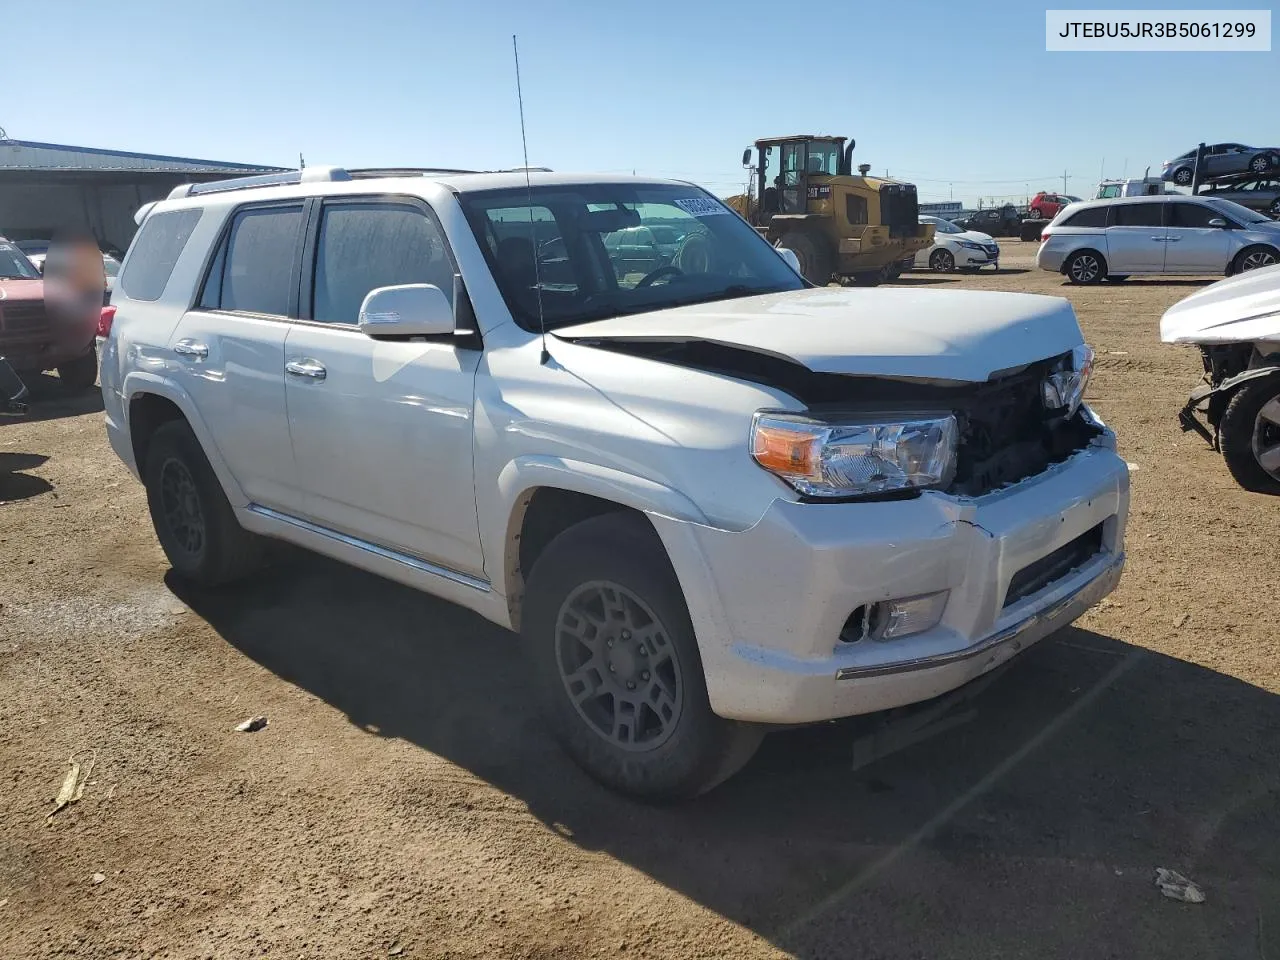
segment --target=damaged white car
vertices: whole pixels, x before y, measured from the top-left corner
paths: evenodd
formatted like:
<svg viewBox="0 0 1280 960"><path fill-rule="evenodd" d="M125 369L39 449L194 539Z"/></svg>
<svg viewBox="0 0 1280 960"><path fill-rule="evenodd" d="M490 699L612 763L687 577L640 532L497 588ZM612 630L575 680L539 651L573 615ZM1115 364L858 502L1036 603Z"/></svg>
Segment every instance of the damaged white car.
<svg viewBox="0 0 1280 960"><path fill-rule="evenodd" d="M262 559L261 537L284 539L453 601L523 635L527 682L571 756L600 781L639 797L689 797L712 787L745 763L768 728L878 711L933 698L986 673L1078 616L1115 587L1123 565L1130 478L1111 433L1082 402L1093 358L1067 300L996 292L816 289L723 202L688 183L534 172L397 176L310 167L304 173L182 188L147 212L122 269L101 372L112 447L145 483L157 536L177 574L208 585L245 575ZM669 252L638 270L609 237L644 226L676 238ZM422 643L445 642L424 622Z"/></svg>
<svg viewBox="0 0 1280 960"><path fill-rule="evenodd" d="M1194 390L1179 416L1183 429L1196 431L1221 452L1232 476L1243 488L1280 495L1280 265L1246 272L1212 284L1183 299L1164 313L1161 322L1161 338L1165 343L1194 345L1200 349L1205 372L1203 383Z"/></svg>

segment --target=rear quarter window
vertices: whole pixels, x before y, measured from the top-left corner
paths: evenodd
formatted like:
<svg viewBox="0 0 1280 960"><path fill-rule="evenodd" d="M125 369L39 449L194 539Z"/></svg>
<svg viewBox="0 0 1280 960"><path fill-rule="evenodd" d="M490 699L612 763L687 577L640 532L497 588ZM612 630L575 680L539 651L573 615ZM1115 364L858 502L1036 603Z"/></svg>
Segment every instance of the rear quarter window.
<svg viewBox="0 0 1280 960"><path fill-rule="evenodd" d="M1095 207L1078 211L1065 219L1060 226L1102 228L1106 226L1107 212L1106 207Z"/></svg>
<svg viewBox="0 0 1280 960"><path fill-rule="evenodd" d="M195 208L155 213L147 217L133 243L127 266L122 272L118 282L121 289L130 299L144 301L157 301L163 293L182 251L203 214L203 208Z"/></svg>

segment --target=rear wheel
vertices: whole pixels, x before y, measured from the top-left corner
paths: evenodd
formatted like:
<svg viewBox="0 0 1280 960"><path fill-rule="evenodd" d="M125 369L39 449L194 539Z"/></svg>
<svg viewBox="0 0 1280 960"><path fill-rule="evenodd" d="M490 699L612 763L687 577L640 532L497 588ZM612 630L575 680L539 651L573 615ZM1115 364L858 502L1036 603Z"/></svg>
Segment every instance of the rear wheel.
<svg viewBox="0 0 1280 960"><path fill-rule="evenodd" d="M936 272L950 272L955 269L955 262L954 255L948 250L941 248L931 254L929 260L930 268Z"/></svg>
<svg viewBox="0 0 1280 960"><path fill-rule="evenodd" d="M808 231L792 230L781 236L778 246L793 250L800 263L802 275L811 282L820 285L827 285L830 281L834 270L833 259L830 249L823 239Z"/></svg>
<svg viewBox="0 0 1280 960"><path fill-rule="evenodd" d="M688 799L712 788L748 762L762 738L763 729L718 718L710 708L699 653L683 595L661 544L645 519L627 514L610 514L582 522L556 537L536 562L528 582L522 626L523 642L543 711L569 754L592 777L616 790L643 800Z"/></svg>
<svg viewBox="0 0 1280 960"><path fill-rule="evenodd" d="M1078 284L1094 284L1105 278L1107 274L1105 262L1101 255L1091 250L1082 250L1072 254L1065 264L1064 271L1070 282Z"/></svg>
<svg viewBox="0 0 1280 960"><path fill-rule="evenodd" d="M1236 257L1232 264L1232 273L1236 274L1250 270L1273 265L1280 261L1280 256L1274 248L1263 246L1246 247Z"/></svg>
<svg viewBox="0 0 1280 960"><path fill-rule="evenodd" d="M1280 376L1272 376L1244 384L1230 399L1219 424L1220 445L1227 467L1236 481L1245 489L1280 495Z"/></svg>
<svg viewBox="0 0 1280 960"><path fill-rule="evenodd" d="M176 419L158 427L148 446L143 476L152 520L158 539L175 572L183 578L204 586L220 585L242 577L259 566L263 557L261 539L241 528L217 478L189 424Z"/></svg>
<svg viewBox="0 0 1280 960"><path fill-rule="evenodd" d="M74 389L87 389L95 385L98 373L98 366L96 352L92 345L85 355L58 366L57 370L59 377L67 387Z"/></svg>

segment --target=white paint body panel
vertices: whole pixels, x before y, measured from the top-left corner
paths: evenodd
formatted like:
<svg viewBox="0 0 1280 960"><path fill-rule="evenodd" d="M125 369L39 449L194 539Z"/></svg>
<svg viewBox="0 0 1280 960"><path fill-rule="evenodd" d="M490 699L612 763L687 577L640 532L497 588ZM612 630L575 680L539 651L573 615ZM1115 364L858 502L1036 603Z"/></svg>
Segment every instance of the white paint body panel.
<svg viewBox="0 0 1280 960"><path fill-rule="evenodd" d="M1161 338L1165 343L1218 344L1256 342L1280 342L1280 264L1250 271L1219 281L1196 292L1176 303L1162 315L1160 327Z"/></svg>
<svg viewBox="0 0 1280 960"><path fill-rule="evenodd" d="M140 392L164 396L187 416L242 524L468 606L502 626L514 625L523 582L512 561L523 503L540 486L577 491L633 508L649 516L667 551L690 607L714 711L728 717L783 724L861 713L932 697L985 671L1014 646L932 668L838 681L839 669L886 666L874 661L964 653L1074 595L1058 626L1111 589L1122 559L1129 476L1110 435L1046 472L976 501L935 493L893 502L810 504L749 459L747 444L752 414L761 409L801 411L804 405L780 389L571 341L614 338L705 339L784 357L819 372L970 383L1070 350L1083 340L1069 303L1058 298L959 291L810 289L625 317L562 329L548 338L550 361L540 363L541 339L514 323L452 191L524 182L524 175L313 183L162 201L156 209L205 208L159 302L141 303L116 290L117 320L103 349L102 383L111 445L134 470L128 405ZM227 337L188 311L217 231L237 205L269 199L371 194L417 196L432 206L444 229L483 334L483 352L448 343L379 343L351 330L296 322L252 364L234 366L255 378L242 398L205 395L229 384L206 377L192 389L192 373L171 347L184 336ZM944 589L953 595L937 628L893 644L844 648L835 638L856 604ZM1006 610L1002 600L1013 573L1099 523L1106 524L1107 569L1083 569ZM327 369L323 383L292 382L283 369L288 359L313 358ZM208 369L230 370L222 339L210 346ZM238 435L237 417L253 418L265 404L267 419ZM580 182L583 178L534 173L533 182ZM266 448L282 420L289 427L277 450ZM272 511L266 496L283 503L290 488L299 501ZM1025 645L1049 629L1038 624L1017 642Z"/></svg>

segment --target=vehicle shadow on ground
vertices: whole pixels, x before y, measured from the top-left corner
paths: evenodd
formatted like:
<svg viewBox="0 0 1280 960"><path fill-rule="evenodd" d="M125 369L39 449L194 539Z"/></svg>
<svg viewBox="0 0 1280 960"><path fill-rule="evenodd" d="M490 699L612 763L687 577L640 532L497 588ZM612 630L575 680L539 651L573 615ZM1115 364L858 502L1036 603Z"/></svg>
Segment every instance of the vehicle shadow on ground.
<svg viewBox="0 0 1280 960"><path fill-rule="evenodd" d="M7 420L0 420L0 429L7 424L38 422L76 416L104 411L104 406L101 391L97 386L81 389L67 387L57 377L47 374L25 374L22 378L29 390L27 411L24 416Z"/></svg>
<svg viewBox="0 0 1280 960"><path fill-rule="evenodd" d="M0 504L31 498L52 491L53 487L48 481L24 472L37 468L45 463L49 458L43 455L0 451Z"/></svg>
<svg viewBox="0 0 1280 960"><path fill-rule="evenodd" d="M552 743L530 705L528 678L513 636L459 608L318 557L304 556L256 585L226 593L194 593L170 578L170 586L229 643L285 680L327 701L363 730L407 740L472 772L524 803L543 823L587 849L603 851L801 958L1232 957L1271 955L1280 948L1280 698L1232 678L1084 630L1070 628L1034 647L929 735L854 770L855 742L865 761L870 734L889 741L905 722L874 716L773 735L742 773L695 803L651 808L619 798L588 780ZM1157 865L1181 870L1204 886L1209 903L1196 907L1162 898L1151 881ZM421 789L423 832L431 831L430 784Z"/></svg>
<svg viewBox="0 0 1280 960"><path fill-rule="evenodd" d="M1122 289L1128 287L1201 287L1206 286L1223 278L1181 279L1171 279L1130 277L1124 281L1116 283L1107 282L1090 284L1096 288L1103 288ZM1080 287L1080 284L1073 284L1068 280L1064 278L1062 282L1062 286Z"/></svg>

